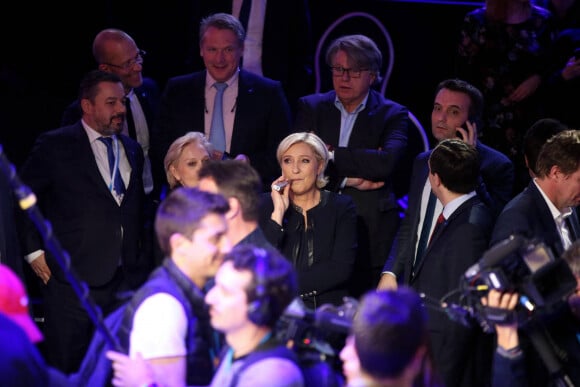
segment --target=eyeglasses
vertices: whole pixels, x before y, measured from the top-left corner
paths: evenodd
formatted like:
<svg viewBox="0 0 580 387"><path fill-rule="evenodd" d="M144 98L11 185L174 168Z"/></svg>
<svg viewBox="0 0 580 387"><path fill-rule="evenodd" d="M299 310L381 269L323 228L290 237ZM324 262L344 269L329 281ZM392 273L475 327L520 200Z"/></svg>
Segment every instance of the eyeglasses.
<svg viewBox="0 0 580 387"><path fill-rule="evenodd" d="M138 53L135 58L132 59L128 61L121 65L117 65L109 63L104 63L104 64L121 69L127 71L131 69L137 64L141 65L143 62L144 58L146 55L146 51L142 50L139 50Z"/></svg>
<svg viewBox="0 0 580 387"><path fill-rule="evenodd" d="M360 78L362 74L363 71L369 71L369 69L361 68L357 69L351 68L345 68L341 66L331 66L330 68L333 76L336 77L341 77L346 73L349 77L350 78Z"/></svg>

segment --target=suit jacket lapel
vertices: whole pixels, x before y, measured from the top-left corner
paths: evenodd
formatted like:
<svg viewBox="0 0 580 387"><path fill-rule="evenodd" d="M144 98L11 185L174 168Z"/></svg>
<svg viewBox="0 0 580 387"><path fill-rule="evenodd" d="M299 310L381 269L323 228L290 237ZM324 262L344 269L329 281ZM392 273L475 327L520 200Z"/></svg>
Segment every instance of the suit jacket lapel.
<svg viewBox="0 0 580 387"><path fill-rule="evenodd" d="M551 212L541 193L532 180L527 187L529 189L535 203L538 207L538 215L541 229L545 231L542 236L544 242L553 249L553 253L560 257L564 250L560 235Z"/></svg>
<svg viewBox="0 0 580 387"><path fill-rule="evenodd" d="M470 209L474 204L474 202L480 200L476 197L472 197L457 208L445 222L440 225L435 230L425 251L423 259L420 261L419 265L415 271L415 276L417 276L426 260L429 259L429 254L432 249L437 243L441 236L445 234L446 231L449 227L461 213ZM437 217L440 214L436 214Z"/></svg>
<svg viewBox="0 0 580 387"><path fill-rule="evenodd" d="M319 136L324 139L330 144L336 147L339 142L341 122L340 112L337 108L334 103L336 96L335 92L333 91L321 95L321 104L320 102L321 110L317 121L318 127L316 131Z"/></svg>
<svg viewBox="0 0 580 387"><path fill-rule="evenodd" d="M574 207L572 213L567 220L567 224L570 232L571 234L571 239L573 242L578 239L580 239L580 216L579 211L580 211L578 207Z"/></svg>
<svg viewBox="0 0 580 387"><path fill-rule="evenodd" d="M131 168L130 181L127 187L127 191L129 191L134 183L138 181L136 173L137 167L136 169L137 161L137 156L136 154L137 148L131 146L127 144L128 138L122 135L119 135L118 138L121 142L124 148L127 159Z"/></svg>
<svg viewBox="0 0 580 387"><path fill-rule="evenodd" d="M153 109L150 102L149 96L147 91L140 87L141 88L135 89L135 93L138 99L144 113L147 122L149 126L153 121Z"/></svg>
<svg viewBox="0 0 580 387"><path fill-rule="evenodd" d="M84 166L84 169L97 188L106 192L109 197L110 193L106 184L100 172L88 137L80 121L74 126L73 132L75 140L78 144L75 150L79 153L75 158L79 161L79 165Z"/></svg>
<svg viewBox="0 0 580 387"><path fill-rule="evenodd" d="M349 146L355 147L367 147L367 143L366 138L369 136L374 137L372 129L376 128L382 130L382 127L377 127L370 122L376 113L379 102L376 94L370 89L365 108L359 112L355 121L349 141Z"/></svg>

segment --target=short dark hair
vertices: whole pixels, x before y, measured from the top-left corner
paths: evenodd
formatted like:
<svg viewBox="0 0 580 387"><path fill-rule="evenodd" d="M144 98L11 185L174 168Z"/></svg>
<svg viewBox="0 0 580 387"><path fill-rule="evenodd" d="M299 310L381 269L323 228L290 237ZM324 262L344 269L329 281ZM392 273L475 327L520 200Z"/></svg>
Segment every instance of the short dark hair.
<svg viewBox="0 0 580 387"><path fill-rule="evenodd" d="M362 369L371 376L378 379L398 377L412 360L420 347L425 346L429 351L429 334L427 326L427 314L416 291L408 287L403 286L395 290L370 291L363 296L354 318L351 332L354 336L356 352Z"/></svg>
<svg viewBox="0 0 580 387"><path fill-rule="evenodd" d="M285 310L298 293L296 274L292 264L274 248L266 248L259 247L249 244L241 244L235 246L224 258L224 262L231 261L235 269L239 271L246 270L252 272L252 279L246 291L248 304L254 301L258 298L257 289L258 284L263 287L263 293L261 302L267 302L268 317L263 323L269 327L274 327ZM261 264L260 273L256 274L259 260Z"/></svg>
<svg viewBox="0 0 580 387"><path fill-rule="evenodd" d="M104 82L117 83L122 83L121 78L117 74L103 71L101 70L91 70L84 76L80 83L79 89L78 96L79 101L83 99L87 99L94 103L96 95L98 94L100 84Z"/></svg>
<svg viewBox="0 0 580 387"><path fill-rule="evenodd" d="M459 139L445 139L438 144L433 150L429 158L429 163L430 173L438 175L443 185L449 190L456 193L464 194L473 191L477 186L479 176L480 164L478 153L476 149L472 146Z"/></svg>
<svg viewBox="0 0 580 387"><path fill-rule="evenodd" d="M548 139L541 149L536 164L537 174L540 178L547 176L553 166L558 166L564 174L569 175L580 169L580 130L565 130Z"/></svg>
<svg viewBox="0 0 580 387"><path fill-rule="evenodd" d="M548 118L542 119L535 122L526 132L523 139L523 151L528 163L528 168L531 169L534 174L538 174L536 166L537 159L542 146L549 138L558 133L567 129L565 125L556 119Z"/></svg>
<svg viewBox="0 0 580 387"><path fill-rule="evenodd" d="M220 194L228 198L234 197L238 200L242 209L242 218L246 221L257 221L259 217L259 212L260 194L263 188L259 174L249 163L237 160L208 160L201 168L198 173L199 179L208 178L213 179L218 188Z"/></svg>
<svg viewBox="0 0 580 387"><path fill-rule="evenodd" d="M468 113L469 119L477 123L478 129L482 129L480 127L483 115L484 103L484 99L483 95L479 89L466 81L455 78L442 80L437 86L435 92L435 96L443 89L447 89L455 92L459 92L467 95L470 100L470 105Z"/></svg>
<svg viewBox="0 0 580 387"><path fill-rule="evenodd" d="M213 213L221 215L225 215L229 210L229 204L223 196L216 194L201 191L196 188L180 187L171 191L169 195L162 201L157 210L155 221L155 230L160 248L165 255L169 256L171 252L169 241L171 236L176 233L186 236L187 238L191 238L193 234L199 227L201 220L206 216Z"/></svg>
<svg viewBox="0 0 580 387"><path fill-rule="evenodd" d="M210 27L214 27L220 30L230 30L236 35L239 45L242 46L244 42L245 38L245 31L243 26L239 20L231 14L225 13L217 13L208 16L202 19L200 24L199 41L200 48L204 37L206 32Z"/></svg>

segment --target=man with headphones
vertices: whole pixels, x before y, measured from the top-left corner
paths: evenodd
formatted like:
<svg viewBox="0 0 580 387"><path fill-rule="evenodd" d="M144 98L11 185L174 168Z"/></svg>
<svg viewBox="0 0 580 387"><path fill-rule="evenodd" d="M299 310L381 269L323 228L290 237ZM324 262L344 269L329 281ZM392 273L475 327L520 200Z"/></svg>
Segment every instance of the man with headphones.
<svg viewBox="0 0 580 387"><path fill-rule="evenodd" d="M273 337L273 328L289 304L297 295L296 276L291 264L276 250L259 248L248 244L243 244L235 247L226 257L215 278L215 285L204 298L210 309L211 323L214 329L224 333L228 347L224 350L220 364L212 381L212 386L235 386L302 387L304 383L301 370L298 365L296 355Z"/></svg>

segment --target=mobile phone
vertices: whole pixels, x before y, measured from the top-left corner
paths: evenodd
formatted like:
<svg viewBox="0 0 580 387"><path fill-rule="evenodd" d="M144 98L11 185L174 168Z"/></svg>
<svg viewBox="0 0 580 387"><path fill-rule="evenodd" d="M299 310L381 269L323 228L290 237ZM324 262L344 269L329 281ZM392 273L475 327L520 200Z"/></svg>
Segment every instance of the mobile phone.
<svg viewBox="0 0 580 387"><path fill-rule="evenodd" d="M462 140L464 140L462 133L460 131L456 131L456 137ZM469 130L466 123L467 121L460 126L468 133L469 133Z"/></svg>

